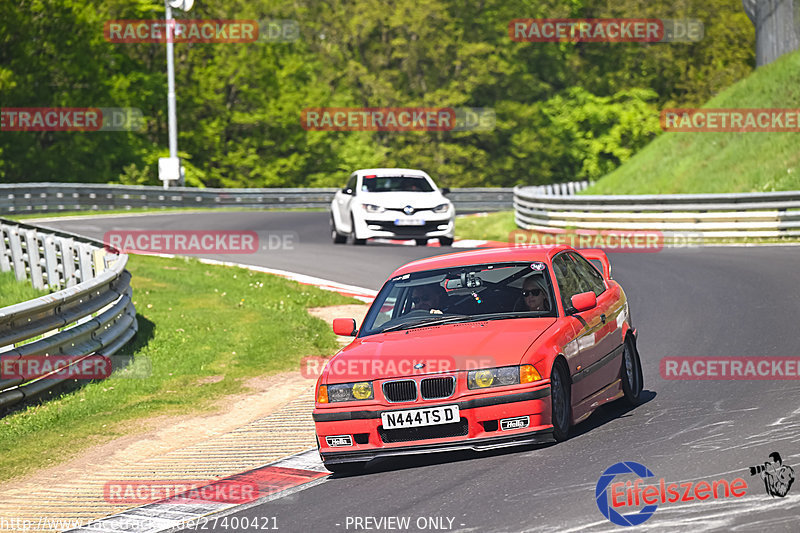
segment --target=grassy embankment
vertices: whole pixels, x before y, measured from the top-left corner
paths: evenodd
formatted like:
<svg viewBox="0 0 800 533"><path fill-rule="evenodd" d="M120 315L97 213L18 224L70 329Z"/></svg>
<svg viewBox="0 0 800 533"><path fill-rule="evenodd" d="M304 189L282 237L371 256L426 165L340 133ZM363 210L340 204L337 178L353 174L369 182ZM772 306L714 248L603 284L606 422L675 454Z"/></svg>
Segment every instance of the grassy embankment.
<svg viewBox="0 0 800 533"><path fill-rule="evenodd" d="M619 168L596 182L580 194L677 194L754 192L800 190L800 151L798 147L798 133L762 132L755 133L711 132L686 133L668 132L662 134ZM733 85L705 104L704 108L800 108L800 51L784 56ZM491 213L487 218L462 218L457 221L456 237L464 239L484 239L506 241L510 231L516 228L511 211Z"/></svg>
<svg viewBox="0 0 800 533"><path fill-rule="evenodd" d="M798 147L798 133L760 132L706 132L690 133L668 132L661 135L615 171L600 179L582 194L644 194L756 192L790 190L800 190L800 151ZM751 75L728 88L705 104L703 108L800 108L800 50L782 57L773 63L757 69Z"/></svg>

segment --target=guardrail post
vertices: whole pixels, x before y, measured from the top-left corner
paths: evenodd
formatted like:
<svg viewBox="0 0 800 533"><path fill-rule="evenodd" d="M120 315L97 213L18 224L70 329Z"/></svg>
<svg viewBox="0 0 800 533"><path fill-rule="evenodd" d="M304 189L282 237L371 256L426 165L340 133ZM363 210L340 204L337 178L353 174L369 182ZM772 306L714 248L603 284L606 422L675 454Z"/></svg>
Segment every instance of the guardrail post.
<svg viewBox="0 0 800 533"><path fill-rule="evenodd" d="M19 228L15 226L9 229L9 244L11 255L11 263L17 280L22 281L26 281L26 271L22 248L21 241L19 234Z"/></svg>
<svg viewBox="0 0 800 533"><path fill-rule="evenodd" d="M81 282L87 281L93 277L93 255L91 246L80 243L78 245L78 255L80 278Z"/></svg>
<svg viewBox="0 0 800 533"><path fill-rule="evenodd" d="M105 249L99 248L101 249L94 249L92 253L93 257L94 275L96 276L100 274L105 270L106 264L106 255L107 253Z"/></svg>
<svg viewBox="0 0 800 533"><path fill-rule="evenodd" d="M74 242L72 239L65 238L61 238L57 241L61 252L64 281L65 287L70 287L76 285L78 282L75 270L75 251L73 246Z"/></svg>
<svg viewBox="0 0 800 533"><path fill-rule="evenodd" d="M0 271L6 272L11 271L10 254L10 250L6 242L6 230L0 226Z"/></svg>
<svg viewBox="0 0 800 533"><path fill-rule="evenodd" d="M41 290L45 288L43 280L41 258L39 251L39 237L37 232L33 231L26 231L25 234L28 262L32 286L36 289Z"/></svg>
<svg viewBox="0 0 800 533"><path fill-rule="evenodd" d="M45 268L47 279L47 285L51 289L56 290L60 290L62 286L59 271L55 237L51 235L46 235L43 241Z"/></svg>

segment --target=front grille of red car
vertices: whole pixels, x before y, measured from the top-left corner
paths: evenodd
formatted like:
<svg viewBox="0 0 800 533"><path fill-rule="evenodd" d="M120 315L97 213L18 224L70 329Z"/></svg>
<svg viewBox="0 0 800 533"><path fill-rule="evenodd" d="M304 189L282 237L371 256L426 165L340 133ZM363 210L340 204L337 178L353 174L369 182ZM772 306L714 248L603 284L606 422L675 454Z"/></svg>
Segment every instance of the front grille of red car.
<svg viewBox="0 0 800 533"><path fill-rule="evenodd" d="M417 396L416 383L412 380L401 380L399 381L391 381L383 384L383 392L388 401L393 402L397 402L414 401Z"/></svg>
<svg viewBox="0 0 800 533"><path fill-rule="evenodd" d="M455 387L455 378L451 376L447 377L427 378L420 381L420 391L423 399L436 399L447 398L453 394Z"/></svg>
<svg viewBox="0 0 800 533"><path fill-rule="evenodd" d="M392 443L413 441L465 436L468 434L468 422L466 418L461 418L459 422L455 423L430 426L385 430L382 425L377 430L383 443Z"/></svg>

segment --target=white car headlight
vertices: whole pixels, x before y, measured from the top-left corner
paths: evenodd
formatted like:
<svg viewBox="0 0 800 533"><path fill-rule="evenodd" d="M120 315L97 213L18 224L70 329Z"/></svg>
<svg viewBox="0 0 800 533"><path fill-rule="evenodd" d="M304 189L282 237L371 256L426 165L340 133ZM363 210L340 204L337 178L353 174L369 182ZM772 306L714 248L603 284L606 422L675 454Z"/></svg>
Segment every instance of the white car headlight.
<svg viewBox="0 0 800 533"><path fill-rule="evenodd" d="M448 211L449 207L450 204L446 203L443 203L433 208L433 212L438 213L444 213Z"/></svg>
<svg viewBox="0 0 800 533"><path fill-rule="evenodd" d="M371 204L362 204L362 207L366 212L371 213L381 213L385 211L385 208L382 207L377 205Z"/></svg>

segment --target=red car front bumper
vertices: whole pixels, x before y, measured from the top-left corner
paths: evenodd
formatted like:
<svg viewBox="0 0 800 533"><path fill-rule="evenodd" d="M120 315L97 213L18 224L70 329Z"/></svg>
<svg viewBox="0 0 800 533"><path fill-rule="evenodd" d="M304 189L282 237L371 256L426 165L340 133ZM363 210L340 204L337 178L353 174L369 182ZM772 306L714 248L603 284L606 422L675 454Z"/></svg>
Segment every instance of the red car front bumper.
<svg viewBox="0 0 800 533"><path fill-rule="evenodd" d="M313 413L322 460L327 464L362 462L381 457L446 451L465 450L482 451L501 447L552 442L550 387L547 383L524 391L487 392L437 401L415 402L377 406L358 410L338 408L317 408ZM382 427L381 412L419 409L445 405L458 405L460 420L451 424L387 430ZM500 420L527 416L528 426L511 429L502 429ZM329 446L326 437L350 435L352 445Z"/></svg>

